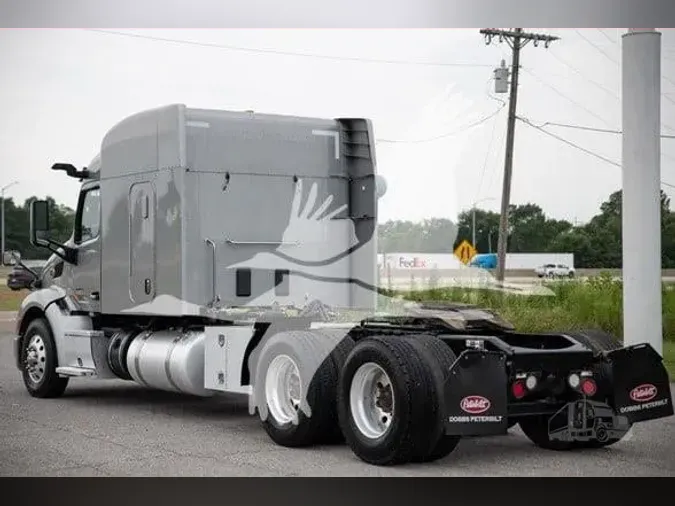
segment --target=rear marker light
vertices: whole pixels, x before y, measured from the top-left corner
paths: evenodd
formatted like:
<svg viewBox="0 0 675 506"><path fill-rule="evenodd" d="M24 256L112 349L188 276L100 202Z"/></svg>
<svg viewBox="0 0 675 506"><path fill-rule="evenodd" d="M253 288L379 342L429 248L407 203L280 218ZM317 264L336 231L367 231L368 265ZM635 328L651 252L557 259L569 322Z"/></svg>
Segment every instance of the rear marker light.
<svg viewBox="0 0 675 506"><path fill-rule="evenodd" d="M570 386L574 389L578 388L580 384L580 379L579 375L575 374L571 374L568 378L568 382Z"/></svg>
<svg viewBox="0 0 675 506"><path fill-rule="evenodd" d="M532 375L530 375L526 380L526 386L528 390L533 390L537 385L537 380L536 376Z"/></svg>
<svg viewBox="0 0 675 506"><path fill-rule="evenodd" d="M521 381L516 381L516 382L512 384L512 392L513 396L517 399L522 399L526 394L526 389L525 384Z"/></svg>
<svg viewBox="0 0 675 506"><path fill-rule="evenodd" d="M581 389L584 394L584 395L589 396L589 397L594 395L597 391L597 387L595 382L591 379L584 379L582 383L581 384Z"/></svg>

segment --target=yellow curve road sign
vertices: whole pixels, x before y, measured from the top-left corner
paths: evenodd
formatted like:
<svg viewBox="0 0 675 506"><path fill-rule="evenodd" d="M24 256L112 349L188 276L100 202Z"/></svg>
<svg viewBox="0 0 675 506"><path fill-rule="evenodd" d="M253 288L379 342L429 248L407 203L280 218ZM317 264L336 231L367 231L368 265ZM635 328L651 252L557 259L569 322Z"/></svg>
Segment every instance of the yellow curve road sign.
<svg viewBox="0 0 675 506"><path fill-rule="evenodd" d="M454 254L463 264L468 265L472 258L478 253L472 244L466 240L465 240L455 249Z"/></svg>

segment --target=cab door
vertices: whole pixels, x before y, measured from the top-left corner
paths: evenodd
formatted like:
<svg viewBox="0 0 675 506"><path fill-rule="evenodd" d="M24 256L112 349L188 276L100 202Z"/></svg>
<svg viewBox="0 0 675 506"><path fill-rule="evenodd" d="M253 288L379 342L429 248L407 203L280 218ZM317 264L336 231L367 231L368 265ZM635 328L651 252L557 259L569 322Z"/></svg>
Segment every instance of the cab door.
<svg viewBox="0 0 675 506"><path fill-rule="evenodd" d="M71 267L71 279L72 295L76 298L84 311L100 312L101 262L100 248L101 240L101 219L100 188L97 182L83 186L79 199L75 222L75 228L73 238L74 246L77 250L77 264Z"/></svg>

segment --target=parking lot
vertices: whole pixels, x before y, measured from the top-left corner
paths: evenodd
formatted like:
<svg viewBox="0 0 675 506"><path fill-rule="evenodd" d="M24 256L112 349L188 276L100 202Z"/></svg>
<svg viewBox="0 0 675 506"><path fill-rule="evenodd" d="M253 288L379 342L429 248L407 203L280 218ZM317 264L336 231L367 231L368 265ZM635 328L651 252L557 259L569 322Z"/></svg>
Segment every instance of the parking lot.
<svg viewBox="0 0 675 506"><path fill-rule="evenodd" d="M389 468L379 468L362 463L344 445L292 450L273 445L254 417L249 416L246 399L236 396L205 400L148 390L124 381L96 382L72 379L65 396L54 400L32 399L25 391L12 361L10 317L4 316L0 325L0 475L13 476L305 476L675 476L675 418L660 420L638 425L628 439L608 449L569 453L550 452L536 448L515 428L506 436L465 439L453 454L436 463Z"/></svg>

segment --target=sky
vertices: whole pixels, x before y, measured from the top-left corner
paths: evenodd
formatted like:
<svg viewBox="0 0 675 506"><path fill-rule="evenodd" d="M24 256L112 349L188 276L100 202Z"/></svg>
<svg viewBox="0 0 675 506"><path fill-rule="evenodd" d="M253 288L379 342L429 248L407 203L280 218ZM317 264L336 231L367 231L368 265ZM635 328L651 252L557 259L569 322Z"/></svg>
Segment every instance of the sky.
<svg viewBox="0 0 675 506"><path fill-rule="evenodd" d="M495 41L488 46L478 29L363 30L215 29L116 30L112 33L79 29L0 30L0 66L2 73L0 131L0 187L18 180L5 194L19 203L32 196L49 196L73 208L77 202L78 182L49 169L54 162L66 162L85 167L98 152L102 138L113 125L135 112L171 103L182 103L190 107L237 110L318 117L368 117L375 123L377 170L388 180L387 194L380 203L380 220L403 219L416 221L436 217L456 219L457 213L472 206L499 211L504 161L507 94L494 94L493 71L504 58L510 64L510 47ZM613 130L621 130L621 31L614 29L524 29L561 37L547 49L529 44L522 51L517 114L536 125L558 123ZM621 186L621 161L621 135L548 125L543 129L607 160L602 160L526 124L517 121L511 203L537 203L550 217L583 223L599 211L599 205ZM675 134L675 30L662 28L662 134ZM662 139L661 180L675 185L675 139ZM672 197L675 191L665 185L663 189Z"/></svg>

